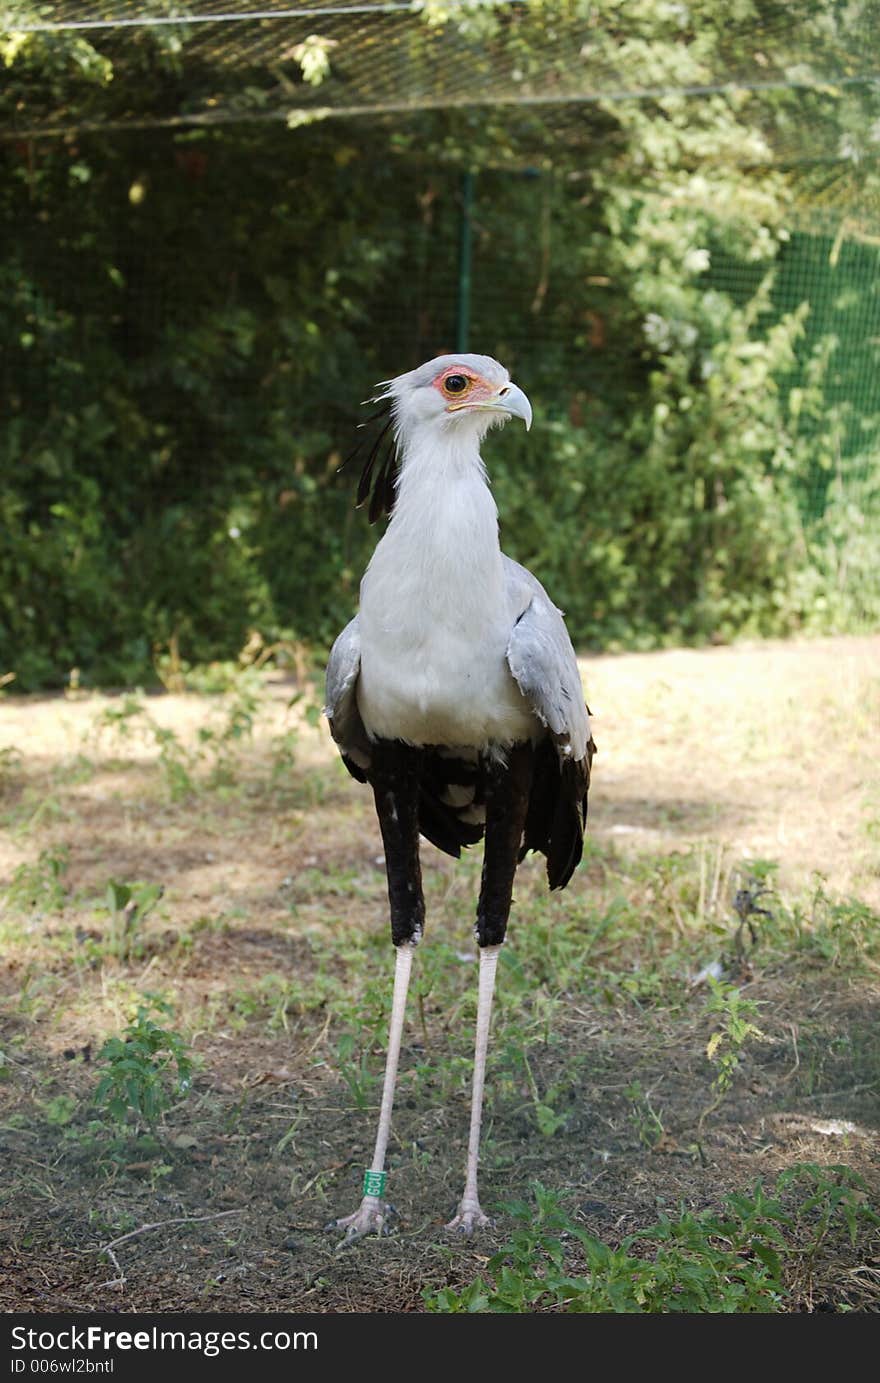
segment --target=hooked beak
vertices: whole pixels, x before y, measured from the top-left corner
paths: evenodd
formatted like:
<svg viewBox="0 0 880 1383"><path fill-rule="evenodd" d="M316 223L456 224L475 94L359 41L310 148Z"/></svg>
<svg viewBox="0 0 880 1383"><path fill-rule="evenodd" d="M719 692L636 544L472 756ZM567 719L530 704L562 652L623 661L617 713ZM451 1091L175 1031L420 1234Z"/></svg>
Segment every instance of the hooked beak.
<svg viewBox="0 0 880 1383"><path fill-rule="evenodd" d="M512 383L505 383L494 397L485 400L451 405L448 411L478 410L505 414L523 420L528 431L532 421L532 410L530 402L524 391Z"/></svg>

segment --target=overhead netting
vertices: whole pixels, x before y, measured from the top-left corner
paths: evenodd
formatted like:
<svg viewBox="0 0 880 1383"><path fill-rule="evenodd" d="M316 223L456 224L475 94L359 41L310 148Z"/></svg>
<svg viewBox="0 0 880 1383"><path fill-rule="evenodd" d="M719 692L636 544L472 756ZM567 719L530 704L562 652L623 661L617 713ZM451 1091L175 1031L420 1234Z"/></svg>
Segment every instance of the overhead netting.
<svg viewBox="0 0 880 1383"><path fill-rule="evenodd" d="M583 168L597 142L633 153L619 126L620 112L638 106L665 111L670 120L694 126L689 148L676 154L697 164L707 155L699 131L718 103L730 103L749 131L710 156L744 173L777 169L797 190L806 224L836 237L845 216L846 232L866 238L880 234L880 1L771 3L766 0L594 3L581 0L333 0L329 3L284 4L276 0L193 0L184 6L169 0L59 0L41 5L15 0L0 7L1 52L7 68L0 95L0 139L143 128L205 128L237 123L283 122L295 130L333 119L382 121L406 131L408 117L429 111L461 111L492 128L493 148L478 150L478 162ZM38 81L21 55L30 51L43 60Z"/></svg>
<svg viewBox="0 0 880 1383"><path fill-rule="evenodd" d="M157 431L156 474L183 514L209 454L231 474L238 455L267 454L246 480L263 505L335 501L335 467L358 418L356 405L376 379L449 348L487 349L523 370L553 425L563 460L566 426L627 461L665 443L679 468L693 466L694 532L720 533L728 497L712 469L734 471L736 437L794 476L804 525L834 513L836 561L851 530L868 534L880 501L880 0L613 0L425 0L421 2L229 0L70 0L0 3L0 147L20 236L17 251L26 319L63 324L72 357L94 361L97 342L125 380L102 393L90 369L62 377L72 414L109 429L120 397ZM27 344L7 368L7 391L38 417L46 367ZM748 420L750 386L756 406L774 392L792 444L775 448L772 423ZM553 499L553 523L568 503L573 533L589 507L575 479ZM624 499L607 528L651 523L652 503ZM717 387L730 397L687 430L691 380L697 402ZM679 607L715 598L680 579ZM295 483L265 478L286 474L289 436L295 436ZM346 547L326 584L358 563ZM728 429L715 458L710 438L717 419ZM725 564L729 538L689 537L689 544L716 542ZM614 541L608 538L608 590L615 592ZM604 638L614 594L595 626ZM853 582L841 556L840 583Z"/></svg>
<svg viewBox="0 0 880 1383"><path fill-rule="evenodd" d="M589 107L618 102L710 101L721 94L752 102L759 137L738 152L742 162L855 164L877 155L876 103L880 9L876 3L675 3L544 3L540 0L337 0L324 4L286 4L273 0L193 0L187 5L106 0L62 0L37 6L20 1L0 7L0 27L14 47L36 39L51 52L62 36L81 38L83 83L66 105L55 91L16 90L14 73L4 95L6 133L58 131L88 124L215 124L235 119L288 120L293 126L310 119L404 113L432 108L504 106L521 112L554 106L562 148L591 133ZM86 100L89 49L112 65L105 83ZM853 119L843 139L830 112L849 105ZM140 79L152 60L165 77L144 91Z"/></svg>

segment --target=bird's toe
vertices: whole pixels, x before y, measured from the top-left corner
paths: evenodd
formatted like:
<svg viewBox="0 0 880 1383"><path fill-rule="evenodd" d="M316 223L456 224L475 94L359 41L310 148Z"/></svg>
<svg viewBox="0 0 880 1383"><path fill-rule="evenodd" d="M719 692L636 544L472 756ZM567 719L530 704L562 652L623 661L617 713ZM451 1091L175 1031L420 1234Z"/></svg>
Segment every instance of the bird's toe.
<svg viewBox="0 0 880 1383"><path fill-rule="evenodd" d="M387 1235L396 1212L392 1205L370 1196L365 1196L358 1210L350 1215L333 1220L325 1227L327 1231L346 1230L340 1247L352 1245L367 1235L374 1234L381 1236Z"/></svg>
<svg viewBox="0 0 880 1383"><path fill-rule="evenodd" d="M469 1237L479 1230L492 1227L493 1221L482 1210L479 1204L462 1204L454 1218L446 1226L447 1230L463 1237Z"/></svg>

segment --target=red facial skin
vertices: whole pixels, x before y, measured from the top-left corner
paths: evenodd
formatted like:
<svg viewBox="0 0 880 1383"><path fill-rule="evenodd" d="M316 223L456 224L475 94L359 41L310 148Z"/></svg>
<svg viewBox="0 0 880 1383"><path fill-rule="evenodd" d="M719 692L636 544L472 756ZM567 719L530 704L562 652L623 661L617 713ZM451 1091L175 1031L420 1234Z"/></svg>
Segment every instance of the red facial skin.
<svg viewBox="0 0 880 1383"><path fill-rule="evenodd" d="M453 365L445 369L431 384L453 408L462 407L497 398L498 386L487 382L483 377L462 366ZM451 376L462 376L470 382L466 390L455 393L448 393L445 388L445 382Z"/></svg>

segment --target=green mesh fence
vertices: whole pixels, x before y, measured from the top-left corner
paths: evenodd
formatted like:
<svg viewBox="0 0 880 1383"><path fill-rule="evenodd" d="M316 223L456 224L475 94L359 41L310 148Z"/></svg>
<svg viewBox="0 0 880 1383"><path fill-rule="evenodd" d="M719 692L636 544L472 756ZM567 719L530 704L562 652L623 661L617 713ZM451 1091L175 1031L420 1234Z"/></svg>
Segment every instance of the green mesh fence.
<svg viewBox="0 0 880 1383"><path fill-rule="evenodd" d="M800 230L794 231L776 266L771 294L774 311L779 315L807 306L803 335L797 345L798 362L785 381L789 390L799 390L804 385L804 374L823 341L831 352L823 387L823 412L804 418L804 427L826 442L810 469L799 477L803 511L809 520L823 515L830 486L844 483L853 493L877 480L880 467L877 432L880 427L880 371L877 364L880 341L880 245L809 230L802 220ZM761 277L760 269L719 255L712 269L712 280L744 303L755 292Z"/></svg>
<svg viewBox="0 0 880 1383"><path fill-rule="evenodd" d="M152 542L212 544L187 517L230 435L242 433L251 469L230 485L229 530L259 522L265 562L278 542L271 599L323 636L338 617L284 577L282 529L265 505L300 506L315 547L302 563L323 561L320 498L341 533L332 579L352 580L367 548L349 514L347 486L332 476L358 421L357 403L381 375L466 344L512 362L539 397L564 456L566 426L637 453L631 399L655 392L655 418L670 405L649 371L675 379L671 407L687 404L687 373L713 369L711 292L758 316L753 336L792 329L768 377L799 440L792 453L802 544L827 513L861 530L870 559L880 491L880 63L880 4L585 3L580 0L297 4L192 0L186 5L64 0L0 5L0 152L7 180L7 280L19 347L1 374L11 428L53 406L95 431L88 482L101 495L116 485L108 428L141 440L155 479L138 478L104 527L125 526L124 502L139 506ZM65 460L51 453L35 507L61 515ZM552 502L575 534L590 515L574 480ZM27 342L31 318L58 341L59 373ZM113 372L121 360L133 395L160 399L150 431ZM157 610L174 604L179 577L151 576ZM749 225L764 220L779 252L749 246ZM850 606L847 626L874 627L878 605ZM318 385L301 362L321 348L331 357ZM698 529L711 544L718 516L709 497ZM260 342L262 319L282 322L285 340ZM664 247L662 206L679 227L675 248ZM687 361L692 331L706 336L703 363ZM670 602L703 601L670 578ZM89 543L81 534L64 559L82 563ZM641 226L639 204L650 194L656 214ZM201 368L214 380L210 398L199 399ZM254 611L264 608L264 589L247 586ZM216 628L231 617L218 599ZM681 230L692 210L694 240Z"/></svg>

